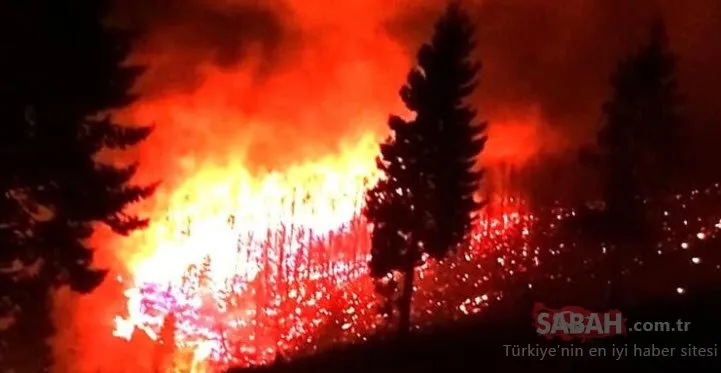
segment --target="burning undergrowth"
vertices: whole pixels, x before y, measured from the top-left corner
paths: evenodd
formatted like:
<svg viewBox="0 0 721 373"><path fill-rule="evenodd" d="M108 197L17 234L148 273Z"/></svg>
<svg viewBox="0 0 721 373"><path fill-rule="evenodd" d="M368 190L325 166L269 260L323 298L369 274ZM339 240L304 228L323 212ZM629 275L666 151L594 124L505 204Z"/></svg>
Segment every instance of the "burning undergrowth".
<svg viewBox="0 0 721 373"><path fill-rule="evenodd" d="M155 197L137 208L151 219L150 228L124 239L111 239L100 229L95 238L98 265L110 268L112 275L94 294L82 297L58 293L56 319L59 330L55 342L58 372L148 371L169 364L200 372L232 363L249 364L269 362L279 353L310 352L328 343L362 339L379 327L374 290L365 275L368 250L367 227L359 216L364 186L373 181L378 140L383 137L388 113L403 113L397 94L412 60L407 48L388 33L387 26L407 4L376 1L314 2L308 5L227 1L212 3L195 0L184 2L130 2L118 12L116 22L140 25L145 33L132 59L149 67L137 86L142 98L120 115L126 122L155 125L154 135L129 158L140 160L139 182L163 181ZM532 229L533 219L522 206L514 203L477 226L477 240L467 254L440 265L430 264L420 271L418 310L427 320L449 314L477 312L498 296L476 258L508 245ZM557 139L536 134L546 132L547 112L535 102L510 98L490 105L491 137L485 161L520 162ZM502 59L488 65L492 76L505 76ZM514 272L525 266L512 263L506 269ZM498 93L503 82L490 83ZM528 259L535 249L524 249Z"/></svg>

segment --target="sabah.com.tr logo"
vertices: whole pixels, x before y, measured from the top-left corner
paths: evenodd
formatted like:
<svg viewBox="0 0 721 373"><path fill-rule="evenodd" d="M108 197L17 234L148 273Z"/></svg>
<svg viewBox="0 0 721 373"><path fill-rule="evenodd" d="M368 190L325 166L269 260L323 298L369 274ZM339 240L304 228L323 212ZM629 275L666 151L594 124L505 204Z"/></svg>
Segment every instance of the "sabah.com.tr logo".
<svg viewBox="0 0 721 373"><path fill-rule="evenodd" d="M626 320L618 310L612 310L604 312L592 312L577 306L570 306L552 310L541 303L535 303L533 311L533 320L535 329L538 334L548 339L559 338L563 340L604 338L619 335L627 335Z"/></svg>
<svg viewBox="0 0 721 373"><path fill-rule="evenodd" d="M629 332L650 332L655 333L678 332L688 332L691 322L682 320L666 321L639 321L631 322L626 319L619 310L611 310L603 312L593 312L577 306L569 306L558 309L551 309L540 303L536 303L533 312L533 322L537 333L548 339L558 337L563 340L603 338L619 335L625 335Z"/></svg>

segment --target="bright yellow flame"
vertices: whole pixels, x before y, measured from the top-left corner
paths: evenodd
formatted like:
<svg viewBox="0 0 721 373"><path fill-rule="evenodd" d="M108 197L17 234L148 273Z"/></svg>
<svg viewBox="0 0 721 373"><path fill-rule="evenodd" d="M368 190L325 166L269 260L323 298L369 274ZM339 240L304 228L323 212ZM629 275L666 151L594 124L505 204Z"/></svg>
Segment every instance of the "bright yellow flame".
<svg viewBox="0 0 721 373"><path fill-rule="evenodd" d="M210 265L210 283L223 284L235 276L241 276L248 282L253 280L261 269L255 256L263 252L262 241L268 234L282 227L312 231L316 236L337 230L357 217L362 207L363 195L367 185L378 177L374 160L378 147L377 139L368 136L351 148L343 149L342 154L323 158L316 162L293 165L282 172L270 172L256 179L245 168L228 166L206 167L175 189L170 196L166 215L154 218L147 230L138 233L131 239L139 249L129 262L129 270L133 282L125 294L128 299L126 317L117 317L114 335L129 340L135 328L142 329L152 340L157 340L157 334L143 325L161 325L163 320L153 319L141 311L141 295L137 287L144 283L179 285L190 266L197 265L207 258ZM346 263L336 263L334 269L341 272L348 269ZM299 247L291 243L287 248L289 256ZM208 354L197 348L195 354Z"/></svg>

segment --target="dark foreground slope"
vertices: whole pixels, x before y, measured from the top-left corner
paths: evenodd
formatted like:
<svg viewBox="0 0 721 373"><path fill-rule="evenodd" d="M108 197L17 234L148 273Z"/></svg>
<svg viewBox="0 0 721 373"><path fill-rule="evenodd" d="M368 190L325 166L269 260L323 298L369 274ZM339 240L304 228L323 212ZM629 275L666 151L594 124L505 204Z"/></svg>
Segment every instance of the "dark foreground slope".
<svg viewBox="0 0 721 373"><path fill-rule="evenodd" d="M625 317L632 321L670 321L674 323L679 319L690 322L688 332L638 332L602 340L564 342L557 339L548 341L536 335L532 325L532 299L505 301L493 307L480 319L446 329L428 332L403 342L398 340L379 340L360 345L347 347L290 362L278 363L274 366L230 371L234 373L244 372L293 373L297 372L320 373L351 373L450 372L528 372L604 372L613 371L622 372L638 370L672 372L720 372L720 357L683 357L681 348L698 347L721 349L721 289L707 289L701 294L673 297L668 301L658 301L622 309ZM571 357L510 357L503 345L529 345L551 347L567 347L573 345L581 348L585 356ZM633 356L637 348L675 348L671 357L651 357ZM613 347L628 346L628 356L619 360L611 355ZM608 357L590 357L591 348L606 349Z"/></svg>

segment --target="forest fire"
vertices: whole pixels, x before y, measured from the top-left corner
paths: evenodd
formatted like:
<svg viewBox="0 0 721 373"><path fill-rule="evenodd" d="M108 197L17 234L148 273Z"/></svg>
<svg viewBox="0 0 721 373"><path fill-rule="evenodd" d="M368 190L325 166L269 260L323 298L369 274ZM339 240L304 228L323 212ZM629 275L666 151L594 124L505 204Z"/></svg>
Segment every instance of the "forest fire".
<svg viewBox="0 0 721 373"><path fill-rule="evenodd" d="M365 144L336 159L289 168L285 174L271 173L258 180L236 171L237 177L229 177L221 170L205 170L176 190L171 198L167 216L152 223L142 234L143 256L129 266L130 279L117 278L126 287L127 311L116 317L115 336L130 340L143 333L158 345L174 345L173 349L154 357L154 365L173 366L172 370L200 372L209 366L215 369L233 364L240 365L267 363L280 354L315 351L322 344L351 341L366 337L382 324L377 312L374 290L366 271L369 251L368 229L360 214L365 187L374 180L374 148ZM478 228L478 246L461 258L487 249L508 233L520 233L519 225L529 224L528 218L515 212L502 213L481 222ZM488 301L488 295L466 293L477 301L455 307L457 311L466 313ZM429 298L418 306L419 312L433 314L431 308L437 300ZM421 270L421 277L432 276L434 268L427 266Z"/></svg>
<svg viewBox="0 0 721 373"><path fill-rule="evenodd" d="M321 286L344 285L363 274L367 252L367 232L358 220L365 183L373 174L373 158L371 152L370 162L359 162L357 158L339 159L336 164L322 162L292 168L284 174L268 174L254 185L252 175L236 173L239 177L215 180L204 172L177 190L166 219L153 223L146 233L150 254L132 268L134 288L129 290L129 319L119 318L116 333L124 338L133 327L140 327L153 339L157 339L165 316L171 313L178 319L178 344L191 343L194 350L209 342L216 359L230 357L220 350L220 334L227 333L231 343L236 341L259 340L249 346L260 350L246 353L275 353L275 343L256 335L262 329L267 332L267 325L255 325L269 309L291 300L297 304L291 310L297 314L269 316L274 322L287 323L282 317L304 316L294 310L306 303L320 302L321 292L297 285L310 282L325 282ZM305 324L287 325L287 338L307 334L313 326L306 317ZM211 318L222 330L198 330L203 327L213 327L197 317ZM272 333L264 338L275 339L281 337Z"/></svg>
<svg viewBox="0 0 721 373"><path fill-rule="evenodd" d="M267 47L262 40L251 43L249 52L231 63L217 64L211 56L224 50L225 42L216 51L211 40L197 47L192 30L181 30L159 21L132 56L148 68L137 84L142 98L118 116L126 123L154 124L154 132L129 158L140 161L136 182L162 182L154 197L137 208L151 220L149 228L121 240L96 233L97 265L111 269L111 276L87 298L66 294L57 295L56 324L69 326L58 331L54 344L57 372L91 372L113 370L177 372L213 372L230 365L250 365L271 362L280 354L309 353L331 344L360 340L389 325L376 310L377 294L367 274L368 228L360 216L364 188L376 178L375 156L390 113L407 114L397 95L413 59L412 52L385 32L376 32L392 12L381 11L387 3L379 2L375 11L349 11L343 21L315 14L326 6L290 4L295 18L300 34L282 41L276 56L255 52ZM480 222L472 249L442 264L428 263L419 273L413 318L420 324L478 312L500 294L491 286L488 271L480 266L480 257L495 250L508 250L508 240L527 231L533 220L517 202L504 201ZM512 163L526 159L543 146L534 132L546 122L534 105L508 103L478 117L492 121L491 138L481 163ZM212 3L205 12L180 12L184 16L216 14ZM200 32L211 27L224 25L204 20ZM510 260L505 269L514 272Z"/></svg>
<svg viewBox="0 0 721 373"><path fill-rule="evenodd" d="M721 14L716 0L616 2L589 0L570 6L536 1L448 0L409 1L102 0L94 2L30 1L7 5L0 107L3 197L0 206L0 371L71 373L220 373L254 367L279 371L376 372L460 370L478 363L507 370L525 365L494 353L496 346L539 337L529 328L528 309L536 301L551 305L581 304L590 309L616 309L651 320L676 313L684 320L698 316L704 327L685 334L695 346L717 313L704 299L719 299L721 259L721 174L704 162L718 156L718 70L719 43L712 36ZM555 372L586 366L609 370L590 355L552 365ZM679 336L658 336L660 342L679 343Z"/></svg>

